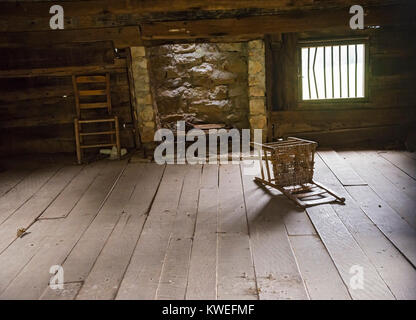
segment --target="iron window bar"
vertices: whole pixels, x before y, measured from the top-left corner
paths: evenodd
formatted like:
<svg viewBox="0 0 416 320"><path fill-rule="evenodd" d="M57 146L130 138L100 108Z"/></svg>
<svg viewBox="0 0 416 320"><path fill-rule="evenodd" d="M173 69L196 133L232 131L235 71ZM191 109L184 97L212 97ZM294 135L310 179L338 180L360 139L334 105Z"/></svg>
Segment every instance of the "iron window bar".
<svg viewBox="0 0 416 320"><path fill-rule="evenodd" d="M315 48L314 52L313 67L313 73L315 88L317 99L319 99L319 97L317 85L315 69L316 63L316 55L318 48Z"/></svg>
<svg viewBox="0 0 416 320"><path fill-rule="evenodd" d="M304 40L298 42L298 46L302 49L307 49L307 58L302 53L300 56L300 61L307 60L302 63L301 79L300 86L307 86L307 92L300 90L302 101L345 99L361 99L365 98L366 92L366 81L367 47L367 43L368 37L353 38L317 40ZM338 73L339 79L335 79L335 60L338 60ZM358 82L362 87L362 91L358 93ZM339 93L335 91L335 85L339 86ZM330 47L330 55L327 56L327 51ZM360 58L358 51L359 46L363 46L360 49ZM312 97L313 90L317 97ZM358 76L359 67L362 73ZM327 68L331 68L330 72L327 73ZM320 67L321 62L324 65Z"/></svg>

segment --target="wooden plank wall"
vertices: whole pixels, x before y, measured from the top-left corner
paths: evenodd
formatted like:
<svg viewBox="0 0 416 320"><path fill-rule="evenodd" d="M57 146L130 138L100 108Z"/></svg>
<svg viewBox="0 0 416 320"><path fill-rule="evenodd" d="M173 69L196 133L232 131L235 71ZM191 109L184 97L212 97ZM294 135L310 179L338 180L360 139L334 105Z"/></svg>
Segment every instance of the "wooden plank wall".
<svg viewBox="0 0 416 320"><path fill-rule="evenodd" d="M416 111L415 107L416 99L416 92L414 88L416 62L414 58L416 51L416 47L412 37L416 28L403 27L383 28L356 32L340 32L336 30L328 30L324 32L311 32L283 34L281 42L269 43L274 55L273 59L274 63L273 71L279 75L272 88L270 126L274 138L293 135L318 141L321 146L334 146L381 145L392 144L397 145L404 141L410 129L415 129ZM298 97L296 45L298 39L307 39L335 37L345 37L350 35L369 36L369 72L368 77L369 98L367 102L353 103L349 102L308 104L299 102Z"/></svg>
<svg viewBox="0 0 416 320"><path fill-rule="evenodd" d="M111 40L91 43L62 45L50 47L36 47L2 48L0 55L0 70L7 72L7 76L0 77L0 152L7 154L75 152L75 144L73 126L73 120L76 116L71 74L110 72L113 113L120 117L121 137L122 147L131 148L135 146L131 129L123 129L123 123L131 124L132 120L126 59L116 57Z"/></svg>

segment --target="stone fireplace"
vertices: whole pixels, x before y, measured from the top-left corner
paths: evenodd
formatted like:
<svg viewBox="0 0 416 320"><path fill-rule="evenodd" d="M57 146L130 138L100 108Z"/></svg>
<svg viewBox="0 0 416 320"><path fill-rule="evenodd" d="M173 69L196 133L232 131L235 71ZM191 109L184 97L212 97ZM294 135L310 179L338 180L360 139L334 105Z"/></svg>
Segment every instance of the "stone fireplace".
<svg viewBox="0 0 416 320"><path fill-rule="evenodd" d="M177 121L184 120L192 124L220 124L227 128L238 128L263 129L263 136L266 137L267 127L267 120L265 102L265 57L263 40L256 40L247 42L231 43L209 43L171 44L147 48L135 47L131 49L132 63L131 67L134 81L134 96L138 118L138 126L142 142L146 144L152 142L154 133L158 127L173 128Z"/></svg>
<svg viewBox="0 0 416 320"><path fill-rule="evenodd" d="M218 123L223 124L227 127L248 128L248 115L249 109L248 104L247 47L245 43L213 44L203 43L201 44L178 44L153 47L148 50L149 55L151 84L154 89L156 102L162 126L168 127L180 120L185 120L192 123Z"/></svg>

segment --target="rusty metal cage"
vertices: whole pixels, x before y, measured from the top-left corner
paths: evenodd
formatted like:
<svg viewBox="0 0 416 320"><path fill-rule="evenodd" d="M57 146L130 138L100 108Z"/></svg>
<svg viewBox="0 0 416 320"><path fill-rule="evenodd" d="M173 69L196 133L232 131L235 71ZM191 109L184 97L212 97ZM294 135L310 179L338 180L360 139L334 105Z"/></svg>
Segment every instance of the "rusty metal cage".
<svg viewBox="0 0 416 320"><path fill-rule="evenodd" d="M312 182L314 166L314 156L317 145L316 142L299 139L291 137L286 140L263 144L264 153L269 153L268 157L272 164L274 179L275 184L282 187L300 185Z"/></svg>
<svg viewBox="0 0 416 320"><path fill-rule="evenodd" d="M286 139L275 142L260 144L253 143L255 147L259 150L259 157L261 177L255 177L257 181L277 189L299 205L303 207L336 201L345 202L344 198L339 196L332 191L313 180L315 152L318 144L316 142L293 137L289 137Z"/></svg>

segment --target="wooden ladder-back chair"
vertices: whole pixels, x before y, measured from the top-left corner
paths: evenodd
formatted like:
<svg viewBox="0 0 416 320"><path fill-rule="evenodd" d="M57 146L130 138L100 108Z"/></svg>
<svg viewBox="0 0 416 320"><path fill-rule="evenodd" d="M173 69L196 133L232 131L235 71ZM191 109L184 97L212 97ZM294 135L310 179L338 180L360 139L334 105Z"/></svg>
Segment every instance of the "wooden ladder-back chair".
<svg viewBox="0 0 416 320"><path fill-rule="evenodd" d="M77 160L80 165L82 163L83 149L92 148L111 147L116 146L118 158L121 158L121 152L119 128L118 117L112 115L111 97L110 90L110 77L107 72L105 75L73 75L72 78L75 98L77 118L74 119ZM103 109L107 111L104 116L86 116L87 110L93 111L95 109ZM88 125L96 124L99 126L105 123L109 124L109 128L105 130L100 129L92 131L86 130ZM101 137L104 141L98 143L88 144L83 141L89 136ZM105 136L110 137L109 141L105 141ZM100 97L100 101L93 101ZM91 88L91 86L99 87L101 88Z"/></svg>

